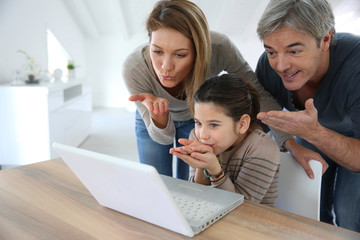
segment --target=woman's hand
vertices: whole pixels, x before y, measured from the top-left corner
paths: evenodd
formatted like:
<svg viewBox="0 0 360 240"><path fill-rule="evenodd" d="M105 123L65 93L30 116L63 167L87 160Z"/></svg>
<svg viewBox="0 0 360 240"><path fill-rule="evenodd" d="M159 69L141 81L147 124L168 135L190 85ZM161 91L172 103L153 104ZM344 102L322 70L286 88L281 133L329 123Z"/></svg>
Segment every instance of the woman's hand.
<svg viewBox="0 0 360 240"><path fill-rule="evenodd" d="M166 99L157 97L151 94L147 94L143 93L145 94L136 94L129 97L130 102L131 101L137 101L144 105L148 110L155 125L159 128L164 128L167 126L169 115L168 117L169 101Z"/></svg>
<svg viewBox="0 0 360 240"><path fill-rule="evenodd" d="M167 113L168 111L169 106L169 102L168 100L164 98L160 98L155 96L151 94L147 94L143 93L145 94L136 94L129 97L129 100L132 101L138 101L142 103L148 110L150 113L155 114L160 114Z"/></svg>

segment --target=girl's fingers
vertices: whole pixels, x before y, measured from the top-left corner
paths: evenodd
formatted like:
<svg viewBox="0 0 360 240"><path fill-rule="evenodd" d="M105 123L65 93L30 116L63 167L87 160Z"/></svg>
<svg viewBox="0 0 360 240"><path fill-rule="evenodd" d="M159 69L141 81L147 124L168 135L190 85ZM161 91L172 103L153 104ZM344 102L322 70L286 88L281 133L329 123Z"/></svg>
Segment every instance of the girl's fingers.
<svg viewBox="0 0 360 240"><path fill-rule="evenodd" d="M180 144L185 145L189 145L193 143L194 141L193 140L189 140L184 138L180 138L178 141Z"/></svg>
<svg viewBox="0 0 360 240"><path fill-rule="evenodd" d="M191 148L190 148L186 146L182 146L184 147L179 147L175 148L175 152L176 151L183 154L191 154L192 151Z"/></svg>
<svg viewBox="0 0 360 240"><path fill-rule="evenodd" d="M194 168L198 168L202 166L202 162L197 159L194 158L189 155L185 154L182 154L178 152L174 152L174 155L181 159L189 165Z"/></svg>
<svg viewBox="0 0 360 240"><path fill-rule="evenodd" d="M204 144L201 144L197 145L192 145L191 148L192 151L195 152L205 153L210 152L212 153L213 151L212 147L209 146Z"/></svg>

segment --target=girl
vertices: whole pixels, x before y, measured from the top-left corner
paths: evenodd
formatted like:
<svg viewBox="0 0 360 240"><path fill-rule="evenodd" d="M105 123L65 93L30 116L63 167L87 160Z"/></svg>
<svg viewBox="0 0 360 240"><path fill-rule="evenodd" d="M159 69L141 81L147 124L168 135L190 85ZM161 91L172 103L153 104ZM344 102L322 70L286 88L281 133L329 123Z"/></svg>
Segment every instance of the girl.
<svg viewBox="0 0 360 240"><path fill-rule="evenodd" d="M135 101L137 107L136 120L136 131L138 150L140 162L154 166L161 174L172 176L172 156L169 151L179 138L188 138L194 123L192 118L193 98L194 94L204 80L217 75L224 70L235 76L252 80L261 93L264 102L276 104L257 81L254 73L236 48L227 37L221 34L209 31L208 24L204 14L198 6L188 0L172 0L168 1L158 1L147 20L146 25L150 40L148 44L142 45L131 54L125 62L123 75L128 89L131 95L129 101ZM177 163L177 178L187 179L189 171L187 164L180 160Z"/></svg>
<svg viewBox="0 0 360 240"><path fill-rule="evenodd" d="M180 139L179 142L186 146L173 148L169 152L184 160L191 166L190 176L189 180L195 182L243 194L246 199L274 206L277 195L277 184L280 158L279 149L274 140L256 127L256 117L259 111L259 101L257 92L250 84L246 84L240 79L225 74L207 80L198 90L194 98L195 106L194 110L195 128L191 133L190 138L195 140Z"/></svg>

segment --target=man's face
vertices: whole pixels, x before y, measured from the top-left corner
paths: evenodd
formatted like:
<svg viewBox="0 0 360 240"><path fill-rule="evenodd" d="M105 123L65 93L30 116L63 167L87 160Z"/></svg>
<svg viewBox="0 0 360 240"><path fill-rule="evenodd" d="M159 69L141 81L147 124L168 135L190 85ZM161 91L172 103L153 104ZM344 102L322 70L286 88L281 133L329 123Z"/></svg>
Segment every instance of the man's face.
<svg viewBox="0 0 360 240"><path fill-rule="evenodd" d="M330 40L330 34L324 37L321 42L319 47L314 37L296 31L289 27L285 26L276 30L271 34L266 36L264 39L264 46L267 53L268 59L271 66L278 74L281 78L285 87L292 92L300 89L307 84L315 84L320 83L327 71L329 63L329 57L328 53Z"/></svg>

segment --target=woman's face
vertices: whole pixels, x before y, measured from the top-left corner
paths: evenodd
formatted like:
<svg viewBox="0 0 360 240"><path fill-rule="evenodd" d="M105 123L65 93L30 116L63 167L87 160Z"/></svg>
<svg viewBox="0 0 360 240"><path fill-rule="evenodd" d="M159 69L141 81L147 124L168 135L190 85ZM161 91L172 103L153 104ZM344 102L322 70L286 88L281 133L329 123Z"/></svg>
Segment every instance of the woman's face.
<svg viewBox="0 0 360 240"><path fill-rule="evenodd" d="M170 28L161 28L152 32L150 44L150 57L159 82L166 88L173 88L186 79L192 70L194 65L195 57L195 50L191 40L180 32Z"/></svg>

